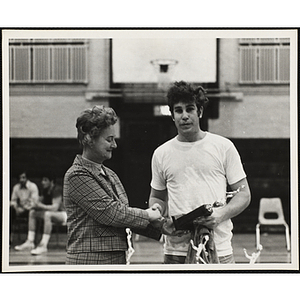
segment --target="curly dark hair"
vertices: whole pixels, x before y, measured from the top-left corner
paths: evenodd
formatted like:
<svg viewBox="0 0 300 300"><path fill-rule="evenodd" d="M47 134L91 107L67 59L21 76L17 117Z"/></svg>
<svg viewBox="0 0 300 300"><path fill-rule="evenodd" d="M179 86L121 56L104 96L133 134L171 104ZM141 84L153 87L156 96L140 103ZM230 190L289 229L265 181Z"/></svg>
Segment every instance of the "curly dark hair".
<svg viewBox="0 0 300 300"><path fill-rule="evenodd" d="M95 106L91 109L88 109L82 112L80 116L77 119L76 126L78 135L77 136L79 143L83 146L89 143L90 140L99 136L103 130L111 125L114 125L117 121L117 116L114 110L110 107L106 107L102 106Z"/></svg>
<svg viewBox="0 0 300 300"><path fill-rule="evenodd" d="M169 88L167 95L169 109L173 117L173 109L175 104L179 102L189 103L193 101L196 105L199 112L202 106L203 108L208 104L209 100L205 95L206 93L205 89L202 86L194 87L190 84L184 81L178 81L180 82L175 81L173 85Z"/></svg>
<svg viewBox="0 0 300 300"><path fill-rule="evenodd" d="M41 178L48 178L49 180L54 182L55 184L56 182L56 177L53 171L51 170L44 170L42 174L41 173Z"/></svg>

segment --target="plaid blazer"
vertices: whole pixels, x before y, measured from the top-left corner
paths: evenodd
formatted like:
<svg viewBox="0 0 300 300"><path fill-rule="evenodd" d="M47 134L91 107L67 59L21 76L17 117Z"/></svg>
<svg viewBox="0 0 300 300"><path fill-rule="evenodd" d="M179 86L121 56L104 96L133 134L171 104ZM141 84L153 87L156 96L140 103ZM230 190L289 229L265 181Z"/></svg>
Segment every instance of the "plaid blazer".
<svg viewBox="0 0 300 300"><path fill-rule="evenodd" d="M128 249L125 228L129 227L134 231L135 227L142 235L144 230L151 238L159 239L161 235L159 231L151 226L148 215L146 211L138 208L133 208L128 206L128 199L123 186L118 177L113 171L106 167L102 166L105 174L101 173L101 169L95 164L83 159L81 155L77 155L72 165L65 175L64 179L63 198L67 216L68 237L67 244L67 253L93 252L108 251L125 251Z"/></svg>

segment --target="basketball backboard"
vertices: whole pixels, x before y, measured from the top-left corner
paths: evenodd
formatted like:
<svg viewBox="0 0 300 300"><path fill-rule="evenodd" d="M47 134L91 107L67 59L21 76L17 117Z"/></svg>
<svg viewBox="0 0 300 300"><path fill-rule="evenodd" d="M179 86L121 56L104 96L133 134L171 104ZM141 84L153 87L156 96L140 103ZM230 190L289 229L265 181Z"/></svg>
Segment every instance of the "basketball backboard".
<svg viewBox="0 0 300 300"><path fill-rule="evenodd" d="M113 83L153 83L157 82L157 74L151 62L155 60L173 60L178 61L173 71L172 80L184 80L190 82L199 82L212 83L216 82L217 48L217 40L213 38L129 38L117 38L112 40L112 57Z"/></svg>

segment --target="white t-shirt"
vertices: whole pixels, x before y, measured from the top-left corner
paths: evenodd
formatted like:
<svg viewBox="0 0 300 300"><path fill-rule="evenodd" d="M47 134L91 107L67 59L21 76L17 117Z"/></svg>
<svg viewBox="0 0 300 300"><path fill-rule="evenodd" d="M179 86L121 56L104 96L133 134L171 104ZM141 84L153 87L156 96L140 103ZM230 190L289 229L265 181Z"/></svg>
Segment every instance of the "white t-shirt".
<svg viewBox="0 0 300 300"><path fill-rule="evenodd" d="M227 184L233 184L246 177L239 155L235 147L231 141L218 135L207 132L204 138L195 142L180 142L176 137L168 141L156 149L152 158L152 175L151 188L158 190L168 189L168 215L178 217L191 211L204 204L212 204L217 200L226 199L226 190ZM228 255L232 253L231 239L232 235L232 224L231 220L226 220L220 224L214 231L214 239L219 257L220 256ZM166 236L166 241L164 249L165 254L178 255L186 255L190 241L190 234L180 237Z"/></svg>

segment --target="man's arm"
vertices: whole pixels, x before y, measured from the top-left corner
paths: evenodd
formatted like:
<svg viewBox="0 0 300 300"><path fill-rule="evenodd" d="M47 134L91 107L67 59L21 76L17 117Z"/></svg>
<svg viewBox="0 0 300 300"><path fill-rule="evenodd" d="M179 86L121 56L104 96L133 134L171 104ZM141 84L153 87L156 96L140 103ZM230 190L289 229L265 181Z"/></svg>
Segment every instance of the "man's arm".
<svg viewBox="0 0 300 300"><path fill-rule="evenodd" d="M247 208L250 203L251 197L250 191L247 179L245 178L236 183L231 185L230 186L233 191L240 189L240 191L231 199L229 203L220 209L220 211L222 214L221 220L224 221L228 219L230 219L238 215Z"/></svg>
<svg viewBox="0 0 300 300"><path fill-rule="evenodd" d="M17 208L17 202L18 198L17 193L17 188L16 184L13 188L12 194L11 197L10 205L14 207L15 208Z"/></svg>
<svg viewBox="0 0 300 300"><path fill-rule="evenodd" d="M33 183L32 182L29 189L30 191L30 196L29 200L34 203L38 201L39 197L39 191L37 185Z"/></svg>
<svg viewBox="0 0 300 300"><path fill-rule="evenodd" d="M212 229L218 226L222 222L226 220L230 219L236 216L242 212L250 203L251 195L248 183L246 177L236 183L231 185L232 190L236 190L240 187L240 191L231 199L229 203L222 207L218 208L214 208L211 216L205 217L200 217L197 219L197 223L204 225Z"/></svg>
<svg viewBox="0 0 300 300"><path fill-rule="evenodd" d="M166 217L167 215L167 202L168 196L167 189L163 190L158 190L151 188L151 190L149 198L149 207L152 207L154 204L154 207L158 207L158 208L160 211L162 216Z"/></svg>
<svg viewBox="0 0 300 300"><path fill-rule="evenodd" d="M59 208L62 202L62 196L60 195L53 198L52 203L51 205L47 205L40 202L41 201L36 201L35 204L35 206L33 206L33 209L39 210L50 211L58 211Z"/></svg>
<svg viewBox="0 0 300 300"><path fill-rule="evenodd" d="M156 225L154 221L152 224L160 228L163 234L168 235L176 236L180 236L186 232L182 230L176 230L175 226L172 220L168 215L168 208L167 210L168 205L167 200L168 202L168 194L167 189L163 190L156 190L152 188L151 189L149 200L149 206L158 209L163 217L165 217L165 220L162 225L160 222Z"/></svg>
<svg viewBox="0 0 300 300"><path fill-rule="evenodd" d="M30 192L29 198L27 199L26 203L24 203L23 207L28 210L34 208L39 199L39 193L38 188L36 184L32 182L29 182L28 184L28 188Z"/></svg>

